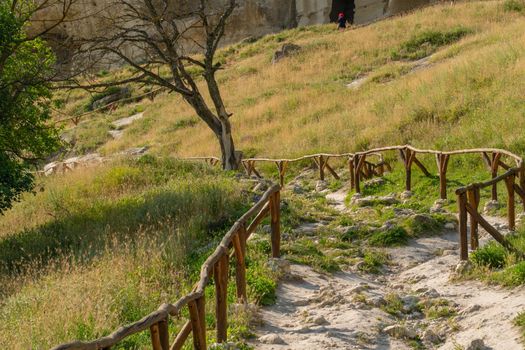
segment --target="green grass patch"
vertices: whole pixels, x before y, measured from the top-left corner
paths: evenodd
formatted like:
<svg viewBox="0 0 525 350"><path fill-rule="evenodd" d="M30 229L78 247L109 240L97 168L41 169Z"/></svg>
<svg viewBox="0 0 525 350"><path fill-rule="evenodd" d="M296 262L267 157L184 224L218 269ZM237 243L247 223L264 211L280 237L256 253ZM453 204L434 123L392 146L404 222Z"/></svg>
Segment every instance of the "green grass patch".
<svg viewBox="0 0 525 350"><path fill-rule="evenodd" d="M473 32L469 28L457 27L447 31L442 31L428 30L415 35L407 41L402 44L398 49L392 51L391 56L392 60L400 60L404 59L411 60L415 60L423 58L435 52L438 48L455 42Z"/></svg>
<svg viewBox="0 0 525 350"><path fill-rule="evenodd" d="M407 243L409 236L406 230L402 227L398 226L393 227L385 230L378 231L374 233L369 237L368 242L373 246L387 247L404 245Z"/></svg>
<svg viewBox="0 0 525 350"><path fill-rule="evenodd" d="M475 278L510 287L519 286L525 284L525 261L519 260L514 253L508 252L505 248L495 241L491 241L482 247L473 252L470 256L470 260L474 263L474 270L466 272L464 277L469 278ZM507 239L518 251L525 252L525 228L521 227L515 234L506 236Z"/></svg>
<svg viewBox="0 0 525 350"><path fill-rule="evenodd" d="M520 328L520 330L522 338L523 339L525 340L525 312L522 312L518 314L514 320L514 324L518 327Z"/></svg>
<svg viewBox="0 0 525 350"><path fill-rule="evenodd" d="M525 1L521 0L505 0L503 4L504 11L511 12L525 13Z"/></svg>
<svg viewBox="0 0 525 350"><path fill-rule="evenodd" d="M359 267L360 270L364 272L376 274L381 272L381 269L385 263L386 264L388 257L384 252L373 250L365 250L363 254L363 259L362 263Z"/></svg>

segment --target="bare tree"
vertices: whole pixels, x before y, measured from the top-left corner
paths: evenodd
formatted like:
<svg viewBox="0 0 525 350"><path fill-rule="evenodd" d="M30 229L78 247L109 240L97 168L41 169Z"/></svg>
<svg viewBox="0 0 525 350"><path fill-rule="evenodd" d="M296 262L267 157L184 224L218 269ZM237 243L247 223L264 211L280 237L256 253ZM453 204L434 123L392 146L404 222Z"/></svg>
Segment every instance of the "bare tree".
<svg viewBox="0 0 525 350"><path fill-rule="evenodd" d="M95 62L99 65L107 65L116 63L128 65L132 70L132 76L123 80L100 84L90 84L90 87L101 87L136 82L160 86L177 93L189 104L213 132L220 144L223 168L227 170L236 169L240 163L234 144L230 119L231 115L226 108L215 76L221 65L215 62L215 56L220 42L224 35L227 21L234 11L237 4L236 0L194 0L190 1L156 0L109 0L107 6L98 18L100 31L75 39L79 48L73 58L77 69L84 70L85 67L80 68L78 62ZM207 103L198 83L195 72L202 74L212 104Z"/></svg>

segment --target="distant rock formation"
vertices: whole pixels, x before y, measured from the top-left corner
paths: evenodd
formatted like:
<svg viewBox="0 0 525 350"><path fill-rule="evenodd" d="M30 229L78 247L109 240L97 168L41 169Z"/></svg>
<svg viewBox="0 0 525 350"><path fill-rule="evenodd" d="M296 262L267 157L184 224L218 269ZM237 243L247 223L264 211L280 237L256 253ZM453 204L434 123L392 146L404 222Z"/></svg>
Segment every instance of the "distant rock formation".
<svg viewBox="0 0 525 350"><path fill-rule="evenodd" d="M258 37L263 35L301 26L327 23L336 21L339 13L344 12L347 18L357 24L363 24L432 3L438 0L239 0L239 7L231 17L223 44L237 42L248 37ZM103 13L105 7L112 0L79 0L73 10L73 17L83 17L80 21L67 22L53 31L49 38L65 42L71 37L81 34L100 32L103 22L94 16L85 16L90 13ZM39 26L46 26L46 19L54 17L50 10L41 14L34 23L34 30ZM176 0L175 5L185 9L194 6L196 2L185 0ZM67 52L57 52L60 59L67 56Z"/></svg>

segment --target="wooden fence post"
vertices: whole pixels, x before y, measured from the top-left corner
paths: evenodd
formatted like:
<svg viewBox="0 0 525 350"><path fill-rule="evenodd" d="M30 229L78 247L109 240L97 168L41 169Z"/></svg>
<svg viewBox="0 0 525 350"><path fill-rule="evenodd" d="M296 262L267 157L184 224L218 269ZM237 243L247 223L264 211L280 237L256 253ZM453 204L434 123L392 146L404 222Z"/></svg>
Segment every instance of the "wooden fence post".
<svg viewBox="0 0 525 350"><path fill-rule="evenodd" d="M356 193L360 193L361 192L360 185L361 171L366 161L366 154L358 155L357 154L354 156L355 174L355 187Z"/></svg>
<svg viewBox="0 0 525 350"><path fill-rule="evenodd" d="M152 349L155 350L165 350L163 349L162 349L161 344L159 330L159 325L157 324L155 324L150 327L150 333L152 345Z"/></svg>
<svg viewBox="0 0 525 350"><path fill-rule="evenodd" d="M288 165L288 162L282 161L281 161L276 162L276 163L278 170L279 175L279 179L281 187L285 186L284 185L284 177L287 165Z"/></svg>
<svg viewBox="0 0 525 350"><path fill-rule="evenodd" d="M476 250L479 246L479 238L478 231L479 224L477 218L473 215L469 215L470 219L470 233L471 249ZM480 199L480 188L474 188L467 191L467 197L468 203L477 213Z"/></svg>
<svg viewBox="0 0 525 350"><path fill-rule="evenodd" d="M281 240L280 233L280 191L276 191L270 198L270 204L271 226L271 235L272 253L272 257L276 258L280 258L280 238Z"/></svg>
<svg viewBox="0 0 525 350"><path fill-rule="evenodd" d="M192 324L191 320L185 323L185 324L179 332L170 350L178 350L182 349L183 346L190 333L192 330Z"/></svg>
<svg viewBox="0 0 525 350"><path fill-rule="evenodd" d="M400 149L400 155L404 163L406 172L406 185L405 187L406 191L411 191L411 172L412 164L414 161L416 153L411 150L407 148L403 149L405 150Z"/></svg>
<svg viewBox="0 0 525 350"><path fill-rule="evenodd" d="M224 343L227 339L227 329L228 325L227 316L227 303L228 281L229 255L226 252L214 266L214 276L216 296L216 338L218 343Z"/></svg>
<svg viewBox="0 0 525 350"><path fill-rule="evenodd" d="M450 155L446 154L440 154L436 156L438 169L440 181L440 198L443 199L447 199L447 181L446 174L448 166Z"/></svg>
<svg viewBox="0 0 525 350"><path fill-rule="evenodd" d="M236 283L237 297L242 303L247 303L246 278L246 265L245 261L246 247L246 228L244 224L243 224L241 229L233 237L233 244L235 253L236 261Z"/></svg>
<svg viewBox="0 0 525 350"><path fill-rule="evenodd" d="M350 181L350 185L352 189L355 189L355 180L354 159L353 157L349 157L349 161L348 159L349 165Z"/></svg>
<svg viewBox="0 0 525 350"><path fill-rule="evenodd" d="M507 200L507 210L508 222L509 230L515 230L515 192L514 188L515 180L515 175L513 174L511 175L505 179L505 183L507 188L508 195Z"/></svg>
<svg viewBox="0 0 525 350"><path fill-rule="evenodd" d="M496 178L498 176L498 172L499 162L501 157L501 153L494 153L492 154L491 167L491 174L492 178ZM497 183L494 183L492 187L492 200L497 201L498 199L497 187Z"/></svg>
<svg viewBox="0 0 525 350"><path fill-rule="evenodd" d="M202 297L196 300L188 302L188 306L191 320L193 334L194 350L206 350L206 333L205 310L205 299L203 295Z"/></svg>
<svg viewBox="0 0 525 350"><path fill-rule="evenodd" d="M324 156L320 155L322 156L319 156L318 167L319 165L319 172L320 180L324 181L325 179L324 167L325 168L324 162L325 164Z"/></svg>
<svg viewBox="0 0 525 350"><path fill-rule="evenodd" d="M467 214L466 205L467 201L466 194L463 192L458 194L457 202L458 202L459 219L459 223L458 228L460 239L460 256L461 260L468 260L468 250L467 227Z"/></svg>

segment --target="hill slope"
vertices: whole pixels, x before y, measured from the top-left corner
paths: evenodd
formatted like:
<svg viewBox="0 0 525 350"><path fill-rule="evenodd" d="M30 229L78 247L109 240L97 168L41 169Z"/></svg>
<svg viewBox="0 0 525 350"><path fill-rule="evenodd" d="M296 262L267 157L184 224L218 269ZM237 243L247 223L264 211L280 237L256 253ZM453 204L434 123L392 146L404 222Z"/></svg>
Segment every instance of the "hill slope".
<svg viewBox="0 0 525 350"><path fill-rule="evenodd" d="M250 155L291 156L316 151L353 151L372 146L409 143L443 149L482 146L504 147L517 152L525 152L525 139L520 130L524 125L525 51L525 16L518 11L507 10L503 1L473 1L435 6L403 16L339 33L331 25L300 28L265 37L253 43L241 43L225 49L221 54L225 69L219 75L228 108L233 113L234 135L239 147ZM145 119L135 125L119 140L107 142L100 150L111 153L138 145L149 145L156 152L167 155L217 155L218 148L212 134L181 99L173 95L160 95L154 103L142 101L138 110L145 109ZM109 140L107 120L117 116L98 115L78 127L78 142L92 148ZM299 54L272 65L271 56L285 43L295 43L303 48ZM348 90L347 84L360 77L369 77L363 86ZM426 65L414 70L417 61L434 53ZM129 107L116 114L132 113L134 108Z"/></svg>

